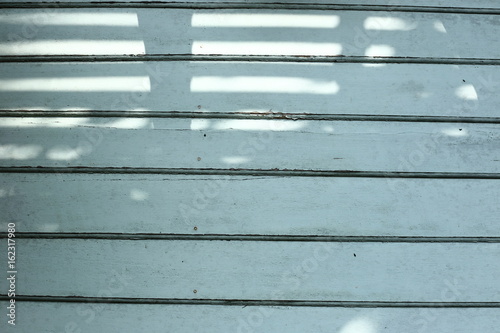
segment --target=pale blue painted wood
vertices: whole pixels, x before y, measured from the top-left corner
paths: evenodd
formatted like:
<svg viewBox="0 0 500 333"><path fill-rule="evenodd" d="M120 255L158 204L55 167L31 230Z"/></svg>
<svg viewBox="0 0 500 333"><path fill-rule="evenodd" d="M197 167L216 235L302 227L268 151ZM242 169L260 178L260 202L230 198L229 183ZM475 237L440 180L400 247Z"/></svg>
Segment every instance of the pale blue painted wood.
<svg viewBox="0 0 500 333"><path fill-rule="evenodd" d="M492 173L499 172L500 124L467 124L335 121L245 120L157 119L76 119L66 124L46 126L47 120L26 120L10 118L0 134L2 145L0 166L47 166L149 167L160 168L224 168L323 170L432 172L475 172Z"/></svg>
<svg viewBox="0 0 500 333"><path fill-rule="evenodd" d="M498 117L500 70L498 66L462 66L444 65L388 64L381 67L366 67L361 64L318 64L235 62L182 62L110 63L0 63L0 108L19 110L33 109L52 110L180 111L199 112L270 112L328 114L351 114ZM328 89L321 94L315 93L315 88ZM298 80L291 83L287 78ZM295 89L292 94L286 89Z"/></svg>
<svg viewBox="0 0 500 333"><path fill-rule="evenodd" d="M500 250L497 244L375 243L339 243L201 241L144 241L47 239L35 240L17 239L18 283L25 295L79 296L103 297L103 289L110 283L117 284L118 277L127 281L128 286L112 293L112 297L152 298L305 300L442 302L452 297L449 292L443 292L449 283L459 289L451 302L495 302L500 298L500 287L497 278L500 273L498 262ZM3 278L0 287L6 291L7 280ZM0 244L6 248L6 241L2 240Z"/></svg>
<svg viewBox="0 0 500 333"><path fill-rule="evenodd" d="M497 37L500 33L500 16L471 14L382 12L378 11L306 11L266 10L238 10L146 9L142 8L124 9L72 9L43 10L39 9L6 9L0 15L0 23L3 23L0 54L7 55L74 54L233 54L256 55L321 55L471 58L498 58L500 43ZM222 14L236 17L233 23L227 23L231 18ZM258 17L238 16L251 14ZM260 19L261 23L251 23Z"/></svg>
<svg viewBox="0 0 500 333"><path fill-rule="evenodd" d="M468 333L480 330L496 333L500 322L499 309L454 309L446 308L424 309L390 309L386 308L372 309L330 308L259 307L245 307L203 306L103 304L41 303L25 302L22 306L25 312L30 314L30 320L20 321L16 327L4 332L35 332L46 333L71 331L92 332L98 331L112 333L145 331L150 332L176 332L197 333L201 331L209 333L231 332L240 333L263 332L280 332L301 333L314 329L314 332L323 333L339 332L344 333L375 333L379 332L396 333L409 330L425 333L449 330L451 326L456 333ZM443 285L443 290L447 291L448 287ZM0 302L2 308L6 302ZM58 314L51 317L47 314Z"/></svg>
<svg viewBox="0 0 500 333"><path fill-rule="evenodd" d="M258 177L232 177L202 209L192 203L197 193L218 180L209 176L4 174L0 183L0 225L15 221L19 232L100 232L224 234L466 237L477 236L498 237L498 180ZM495 243L444 243L324 242L18 239L18 283L20 295L220 299L435 302L498 302L499 246ZM394 64L325 64L162 61L158 62L0 63L0 109L234 112L279 112L296 113L497 117L499 66L478 66ZM499 127L491 124L300 121L128 118L0 119L0 166L91 166L181 168L288 168L336 170L434 172L498 172ZM193 54L403 56L441 58L498 58L499 15L365 11L314 11L126 9L55 9L49 21L40 9L2 11L1 54ZM231 332L319 332L364 333L414 331L495 332L499 323L498 308L392 308L246 307L242 306L103 304L102 309L87 303L18 302L18 332L130 332L134 331ZM270 14L283 25L287 15L319 15L308 24L330 24L322 27L214 27L230 14ZM380 1L358 0L358 4L401 5L451 7L500 8L496 1ZM186 221L181 210L197 211ZM2 279L0 289L7 290L7 280Z"/></svg>
<svg viewBox="0 0 500 333"><path fill-rule="evenodd" d="M151 175L20 174L3 176L0 182L0 220L4 229L9 221L17 221L18 232L76 232L226 234L367 236L488 237L500 237L500 230L498 226L500 180L454 179L326 178L223 176Z"/></svg>

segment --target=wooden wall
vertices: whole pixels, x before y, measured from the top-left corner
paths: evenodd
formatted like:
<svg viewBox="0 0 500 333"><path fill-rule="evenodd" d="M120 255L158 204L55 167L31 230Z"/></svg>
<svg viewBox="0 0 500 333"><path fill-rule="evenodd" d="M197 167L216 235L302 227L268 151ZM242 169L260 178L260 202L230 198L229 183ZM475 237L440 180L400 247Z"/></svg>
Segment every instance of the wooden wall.
<svg viewBox="0 0 500 333"><path fill-rule="evenodd" d="M341 333L422 332L500 332L500 205L500 5L497 1L405 0L391 1L361 0L347 4L331 0L268 3L260 1L114 2L33 2L1 0L0 21L0 218L2 251L7 250L7 224L16 223L17 303L16 326L6 324L8 280L0 279L1 332L337 332Z"/></svg>

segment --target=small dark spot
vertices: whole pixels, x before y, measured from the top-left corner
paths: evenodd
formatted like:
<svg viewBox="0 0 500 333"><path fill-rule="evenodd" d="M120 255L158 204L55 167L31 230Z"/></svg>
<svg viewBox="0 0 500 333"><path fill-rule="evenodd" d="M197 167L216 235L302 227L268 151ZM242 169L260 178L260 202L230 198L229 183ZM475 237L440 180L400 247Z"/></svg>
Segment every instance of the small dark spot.
<svg viewBox="0 0 500 333"><path fill-rule="evenodd" d="M197 108L200 109L201 109L201 105L198 105Z"/></svg>
<svg viewBox="0 0 500 333"><path fill-rule="evenodd" d="M464 79L461 81L466 82Z"/></svg>
<svg viewBox="0 0 500 333"><path fill-rule="evenodd" d="M353 254L355 258L356 256L355 252L354 254Z"/></svg>
<svg viewBox="0 0 500 333"><path fill-rule="evenodd" d="M206 134L204 134L204 137L206 137Z"/></svg>
<svg viewBox="0 0 500 333"><path fill-rule="evenodd" d="M461 127L459 130L460 131L462 131Z"/></svg>

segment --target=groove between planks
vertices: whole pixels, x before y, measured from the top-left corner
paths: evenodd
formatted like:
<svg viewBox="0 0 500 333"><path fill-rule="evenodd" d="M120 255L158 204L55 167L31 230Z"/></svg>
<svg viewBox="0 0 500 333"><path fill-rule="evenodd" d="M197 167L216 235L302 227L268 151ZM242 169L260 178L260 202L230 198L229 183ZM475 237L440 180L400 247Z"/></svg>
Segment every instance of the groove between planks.
<svg viewBox="0 0 500 333"><path fill-rule="evenodd" d="M269 112L265 113L259 112L250 113L232 112L213 112L207 113L175 111L107 111L85 110L46 110L0 110L0 117L8 118L21 117L86 117L153 118L186 118L209 119L267 119L290 120L294 121L299 120L352 121L418 122L455 123L477 123L500 124L500 117L471 117L449 116L429 116L407 115L400 115L340 114L287 113L279 112Z"/></svg>
<svg viewBox="0 0 500 333"><path fill-rule="evenodd" d="M494 8L452 7L420 6L394 5L341 4L299 3L287 3L283 2L267 3L249 3L227 2L218 3L208 2L199 2L195 3L177 2L148 1L128 2L113 1L99 2L94 2L6 2L0 3L0 8L144 8L199 9L274 9L297 10L326 10L349 11L376 11L399 12L451 13L460 14L477 14L500 15L500 9Z"/></svg>
<svg viewBox="0 0 500 333"><path fill-rule="evenodd" d="M145 174L198 175L222 175L286 177L352 177L375 178L429 178L452 179L500 179L500 173L434 172L416 172L370 171L332 170L262 169L212 169L208 168L204 169L184 168L144 168L122 167L87 167L83 166L67 167L15 166L17 167L0 167L0 173L67 173L90 174Z"/></svg>
<svg viewBox="0 0 500 333"><path fill-rule="evenodd" d="M425 64L448 65L500 65L500 59L480 58L448 58L426 57L380 57L358 56L320 56L298 55L282 55L276 56L268 55L204 55L182 54L150 54L146 55L138 54L131 54L127 55L40 55L0 56L0 63L19 62L109 62L154 61L216 61L247 62L251 61L256 62L286 62L309 63L371 63L394 64Z"/></svg>
<svg viewBox="0 0 500 333"><path fill-rule="evenodd" d="M500 237L437 237L415 236L342 236L310 235L269 235L247 234L167 234L145 233L73 233L17 232L15 238L24 239L95 239L118 240L162 240L227 241L263 241L296 242L380 242L403 243L500 243ZM7 233L0 233L0 237L7 238Z"/></svg>
<svg viewBox="0 0 500 333"><path fill-rule="evenodd" d="M201 305L238 306L283 306L306 307L338 307L361 308L500 308L500 302L399 302L373 301L319 301L297 300L254 300L232 299L186 299L164 298L131 298L109 297L92 297L70 296L50 296L28 295L16 295L16 301L37 302L61 302L84 303L111 303L134 304L158 304ZM8 300L9 298L5 295L0 295L0 300Z"/></svg>

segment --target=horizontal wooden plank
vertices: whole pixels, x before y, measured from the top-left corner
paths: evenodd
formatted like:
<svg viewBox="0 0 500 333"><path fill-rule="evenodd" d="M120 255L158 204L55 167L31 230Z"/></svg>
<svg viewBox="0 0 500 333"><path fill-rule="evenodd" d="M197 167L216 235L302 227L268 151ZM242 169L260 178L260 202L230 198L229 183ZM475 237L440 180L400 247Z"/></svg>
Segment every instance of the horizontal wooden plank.
<svg viewBox="0 0 500 333"><path fill-rule="evenodd" d="M304 332L314 328L315 332L323 333L338 332L352 333L356 332L373 333L383 330L388 333L393 333L411 330L420 332L451 331L459 333L467 333L478 330L493 332L500 324L499 309L383 309L320 308L254 307L243 307L167 305L95 304L81 304L24 302L17 305L18 320L15 327L8 328L3 332L62 332L74 330L107 332L144 331L154 332L165 331L176 331L180 326L185 333L206 332L236 332L241 333L282 331L285 326L287 332ZM0 302L2 308L8 306L7 302Z"/></svg>
<svg viewBox="0 0 500 333"><path fill-rule="evenodd" d="M454 179L394 179L372 178L294 178L224 176L51 174L3 174L0 179L0 219L3 223L2 230L7 230L7 223L16 222L18 232L71 232L180 234L275 235L368 236L458 237L500 237L500 231L496 222L500 213L498 198L500 194L500 180Z"/></svg>
<svg viewBox="0 0 500 333"><path fill-rule="evenodd" d="M498 301L500 289L496 278L500 272L498 261L500 249L496 244L448 244L342 243L186 241L48 240L18 239L16 243L17 271L17 284L22 287L22 295L33 295L115 297L211 299L255 299L331 301L373 301L454 302L481 302ZM3 278L0 287L7 291L7 280ZM112 293L103 289L111 283L114 288ZM117 288L119 283L128 284L122 288ZM2 238L1 244L6 248L6 240Z"/></svg>
<svg viewBox="0 0 500 333"><path fill-rule="evenodd" d="M0 121L1 135L0 166L32 166L61 167L76 166L170 168L221 168L319 170L380 171L495 173L500 172L499 154L500 124L460 124L426 123L313 121L273 120L235 120L122 118L67 118L56 121L52 118L5 118Z"/></svg>
<svg viewBox="0 0 500 333"><path fill-rule="evenodd" d="M165 111L186 111L203 113L224 112L272 112L326 114L353 114L498 117L497 106L500 102L500 66L464 66L408 64L386 64L381 67L366 67L361 64L277 63L213 62L164 62L126 63L0 63L0 108L5 110L14 109L68 110Z"/></svg>
<svg viewBox="0 0 500 333"><path fill-rule="evenodd" d="M316 0L312 2L308 0L294 0L293 4L300 4L321 5L325 4L353 6L362 5L376 5L385 6L389 8L396 6L426 6L452 8L468 8L472 7L477 8L498 8L499 6L498 2L494 0L482 0L474 2L473 7L469 1L465 0L415 0L410 3L406 0L393 0L389 1L377 0L357 0L351 3L346 3L342 1L334 0ZM169 1L164 3L170 3L174 5L179 4L193 5L200 4L214 5L227 4L244 4L265 5L268 3L257 0L234 0L230 1L224 0L185 0L183 1ZM22 0L2 0L0 2L13 3L30 3L30 1ZM68 0L62 3L81 2L86 2L81 0ZM272 4L289 4L287 1L276 1ZM122 3L133 2L138 2L135 0L123 0ZM50 3L53 1L48 1L46 2ZM100 0L95 3L101 2ZM163 1L157 1L161 3Z"/></svg>
<svg viewBox="0 0 500 333"><path fill-rule="evenodd" d="M64 54L217 54L270 55L389 56L416 57L474 58L498 58L500 26L500 16L471 14L386 12L374 11L328 11L244 10L144 9L92 8L88 9L5 9L0 16L2 31L0 54L8 55Z"/></svg>
<svg viewBox="0 0 500 333"><path fill-rule="evenodd" d="M367 0L361 0L355 3L340 3L328 0L319 0L315 2L309 2L305 0L300 0L292 2L259 2L239 0L229 2L224 0L206 1L137 1L133 0L117 1L92 1L72 0L54 3L53 0L40 2L21 0L1 0L0 8L13 8L17 9L24 8L96 8L156 8L211 9L256 9L261 10L265 9L280 10L337 10L342 11L349 10L382 12L386 13L399 12L446 13L471 14L487 14L498 15L500 12L496 3L490 0L477 3L473 7L469 3L440 1L430 2L426 0L418 0L411 4L395 1L380 3Z"/></svg>

